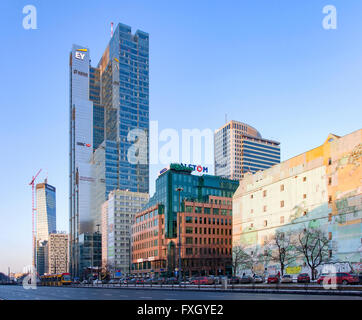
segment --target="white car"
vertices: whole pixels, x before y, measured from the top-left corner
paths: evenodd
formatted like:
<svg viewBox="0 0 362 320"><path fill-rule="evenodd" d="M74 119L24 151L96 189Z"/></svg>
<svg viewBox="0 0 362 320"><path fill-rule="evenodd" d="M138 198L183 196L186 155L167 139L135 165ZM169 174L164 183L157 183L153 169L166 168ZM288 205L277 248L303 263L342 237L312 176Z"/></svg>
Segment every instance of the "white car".
<svg viewBox="0 0 362 320"><path fill-rule="evenodd" d="M98 279L97 279L93 281L93 284L102 284L102 281Z"/></svg>

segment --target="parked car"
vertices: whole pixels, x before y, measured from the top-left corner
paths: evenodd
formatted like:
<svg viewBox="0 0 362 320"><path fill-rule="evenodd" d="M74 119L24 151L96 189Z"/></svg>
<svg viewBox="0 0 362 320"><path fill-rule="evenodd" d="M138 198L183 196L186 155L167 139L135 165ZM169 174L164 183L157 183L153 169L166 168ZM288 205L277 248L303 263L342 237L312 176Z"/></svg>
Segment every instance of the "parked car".
<svg viewBox="0 0 362 320"><path fill-rule="evenodd" d="M239 283L247 284L248 283L252 283L254 282L254 278L249 275L244 275L239 279Z"/></svg>
<svg viewBox="0 0 362 320"><path fill-rule="evenodd" d="M197 277L192 280L191 283L191 284L198 285L204 285L208 284L208 278L205 276L200 276L202 277Z"/></svg>
<svg viewBox="0 0 362 320"><path fill-rule="evenodd" d="M265 281L265 280L264 276L256 275L254 275L254 283L264 283Z"/></svg>
<svg viewBox="0 0 362 320"><path fill-rule="evenodd" d="M207 279L208 279L208 283L207 284L211 285L215 283L214 276L208 276Z"/></svg>
<svg viewBox="0 0 362 320"><path fill-rule="evenodd" d="M302 273L298 275L297 280L298 283L309 283L310 281L310 277L308 273Z"/></svg>
<svg viewBox="0 0 362 320"><path fill-rule="evenodd" d="M281 283L292 283L293 281L293 279L291 275L283 275L281 279Z"/></svg>
<svg viewBox="0 0 362 320"><path fill-rule="evenodd" d="M145 282L146 281L142 278L136 278L136 282L134 283L139 284L144 284Z"/></svg>
<svg viewBox="0 0 362 320"><path fill-rule="evenodd" d="M80 284L81 283L79 279L74 279L73 282L73 284Z"/></svg>
<svg viewBox="0 0 362 320"><path fill-rule="evenodd" d="M119 283L119 280L115 279L110 279L112 280L109 280L108 284L115 284Z"/></svg>
<svg viewBox="0 0 362 320"><path fill-rule="evenodd" d="M272 275L269 275L267 279L267 283L269 284L270 283L279 283L279 276L276 274Z"/></svg>
<svg viewBox="0 0 362 320"><path fill-rule="evenodd" d="M166 279L166 284L178 284L179 282L177 278L175 277L171 277Z"/></svg>
<svg viewBox="0 0 362 320"><path fill-rule="evenodd" d="M231 277L228 282L231 284L238 284L240 282L240 278L235 276L236 277Z"/></svg>
<svg viewBox="0 0 362 320"><path fill-rule="evenodd" d="M351 284L359 284L359 278L357 275L348 273L337 273L335 274L323 274L318 278L317 283L319 284L323 284L324 280L329 284L333 283L346 285ZM328 280L325 280L326 277L328 277Z"/></svg>
<svg viewBox="0 0 362 320"><path fill-rule="evenodd" d="M310 277L308 273L302 273L298 275L297 280L298 283L310 283Z"/></svg>
<svg viewBox="0 0 362 320"><path fill-rule="evenodd" d="M102 280L97 279L93 281L93 284L102 284Z"/></svg>

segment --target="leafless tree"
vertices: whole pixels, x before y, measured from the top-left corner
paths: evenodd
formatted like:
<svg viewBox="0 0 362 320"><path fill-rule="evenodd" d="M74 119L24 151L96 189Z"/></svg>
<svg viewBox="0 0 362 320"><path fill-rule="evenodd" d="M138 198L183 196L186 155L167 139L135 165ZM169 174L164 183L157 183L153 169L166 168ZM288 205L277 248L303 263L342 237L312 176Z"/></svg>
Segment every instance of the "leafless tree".
<svg viewBox="0 0 362 320"><path fill-rule="evenodd" d="M295 248L297 252L304 256L305 260L311 271L313 281L315 278L316 268L323 263L327 262L329 258L329 254L328 245L329 241L325 234L321 229L317 228L306 228L299 231L297 237Z"/></svg>
<svg viewBox="0 0 362 320"><path fill-rule="evenodd" d="M237 275L236 274L236 271L240 268L244 269L248 268L252 268L252 265L250 256L247 252L244 247L240 246L234 246L232 250L232 262L233 276Z"/></svg>
<svg viewBox="0 0 362 320"><path fill-rule="evenodd" d="M281 274L283 277L285 268L289 265L296 260L296 253L294 244L292 239L292 235L290 232L286 232L276 231L275 235L271 241L270 245L274 248L269 253L272 261L278 263L280 266Z"/></svg>

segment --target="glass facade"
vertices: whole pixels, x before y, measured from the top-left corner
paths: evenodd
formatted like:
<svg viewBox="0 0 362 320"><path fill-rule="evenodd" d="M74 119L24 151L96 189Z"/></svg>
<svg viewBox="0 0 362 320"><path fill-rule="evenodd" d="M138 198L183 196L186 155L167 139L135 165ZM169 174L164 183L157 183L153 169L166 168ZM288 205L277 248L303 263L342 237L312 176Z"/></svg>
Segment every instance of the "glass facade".
<svg viewBox="0 0 362 320"><path fill-rule="evenodd" d="M52 186L46 183L40 183L42 184L37 184L36 189L37 212L36 235L37 241L48 240L50 233L56 232L56 189Z"/></svg>
<svg viewBox="0 0 362 320"><path fill-rule="evenodd" d="M199 202L207 202L210 195L215 196L232 198L233 195L239 185L238 181L231 180L220 177L208 175L191 175L192 169L175 164L171 164L170 169L161 174L156 181L156 192L150 200L146 207L151 207L161 203L164 207L165 223L165 232L166 238L175 238L177 234L177 213L179 209L179 192L175 190L179 187L184 188L180 195L181 204L185 200Z"/></svg>

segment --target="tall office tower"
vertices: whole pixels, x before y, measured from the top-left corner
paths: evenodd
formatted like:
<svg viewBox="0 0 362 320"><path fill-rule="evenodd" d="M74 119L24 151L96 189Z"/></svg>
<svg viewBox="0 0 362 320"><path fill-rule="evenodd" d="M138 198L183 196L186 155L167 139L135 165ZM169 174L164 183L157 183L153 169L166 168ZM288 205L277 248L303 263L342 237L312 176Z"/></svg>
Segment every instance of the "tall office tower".
<svg viewBox="0 0 362 320"><path fill-rule="evenodd" d="M86 232L91 232L93 228L92 221L90 217L91 197L91 189L93 180L90 160L92 155L93 145L93 103L90 99L90 83L89 79L90 71L90 58L88 49L78 45L73 45L72 51L70 55L70 173L69 177L70 181L70 240L70 270L73 275L78 274L79 258L79 235Z"/></svg>
<svg viewBox="0 0 362 320"><path fill-rule="evenodd" d="M149 34L138 30L132 35L130 27L119 23L96 68L90 65L89 49L77 45L73 45L70 61L70 244L70 271L73 276L79 274L79 235L97 232L95 227L101 223L101 206L107 199L109 192L116 189L128 189L133 192L149 192L149 51Z"/></svg>
<svg viewBox="0 0 362 320"><path fill-rule="evenodd" d="M41 275L47 272L47 243L49 239L49 234L56 231L56 188L48 184L46 179L44 183L40 183L36 185L37 216L36 231L36 258L37 272Z"/></svg>
<svg viewBox="0 0 362 320"><path fill-rule="evenodd" d="M136 213L142 210L147 203L149 199L148 193L132 192L128 190L114 190L109 193L107 201L103 204L102 209L102 265L108 269L112 275L116 277L130 273L131 263L131 227L135 220Z"/></svg>
<svg viewBox="0 0 362 320"><path fill-rule="evenodd" d="M214 145L215 175L231 179L240 180L246 172L254 173L260 170L266 169L276 164L280 163L280 143L275 141L262 138L261 134L254 128L246 124L235 121L230 121L216 131L214 135Z"/></svg>
<svg viewBox="0 0 362 320"><path fill-rule="evenodd" d="M61 273L68 273L68 235L64 233L58 233L53 233L49 235L48 250L48 273L52 274Z"/></svg>

